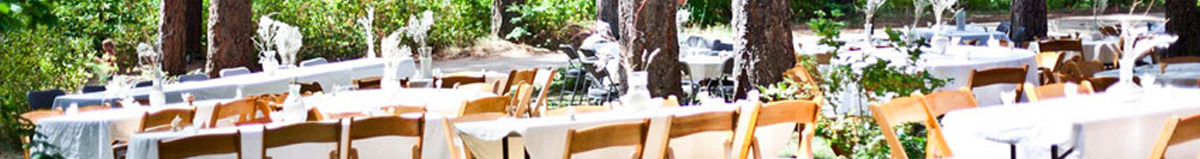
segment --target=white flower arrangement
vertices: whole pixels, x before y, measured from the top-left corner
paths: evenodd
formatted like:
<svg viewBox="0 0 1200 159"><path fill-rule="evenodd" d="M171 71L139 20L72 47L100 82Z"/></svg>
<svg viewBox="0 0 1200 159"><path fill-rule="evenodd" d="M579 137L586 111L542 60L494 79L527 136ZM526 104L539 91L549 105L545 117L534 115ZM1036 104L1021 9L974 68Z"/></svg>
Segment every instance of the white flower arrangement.
<svg viewBox="0 0 1200 159"><path fill-rule="evenodd" d="M276 13L262 16L259 20L259 24L256 37L252 39L255 45L260 51L259 62L265 71L272 71L280 66L295 67L296 59L298 53L303 44L303 36L298 27L274 20L269 17Z"/></svg>
<svg viewBox="0 0 1200 159"><path fill-rule="evenodd" d="M914 12L914 20L913 27L915 27L919 25L921 17L923 12L926 7L930 6L930 1L934 1L932 0L913 0Z"/></svg>
<svg viewBox="0 0 1200 159"><path fill-rule="evenodd" d="M932 6L932 10L934 13L936 25L940 26L942 21L941 18L944 12L944 11L949 10L957 3L957 0L929 0Z"/></svg>
<svg viewBox="0 0 1200 159"><path fill-rule="evenodd" d="M400 45L402 34L405 32L406 28L402 27L401 28L385 37L381 41L381 49L382 57L386 59L401 58L411 58L412 52L410 46Z"/></svg>
<svg viewBox="0 0 1200 159"><path fill-rule="evenodd" d="M375 49L375 35L373 30L374 12L374 8L370 6L367 10L367 14L366 17L360 18L356 22L362 27L365 40L367 44L368 48L366 54L366 58L376 58Z"/></svg>

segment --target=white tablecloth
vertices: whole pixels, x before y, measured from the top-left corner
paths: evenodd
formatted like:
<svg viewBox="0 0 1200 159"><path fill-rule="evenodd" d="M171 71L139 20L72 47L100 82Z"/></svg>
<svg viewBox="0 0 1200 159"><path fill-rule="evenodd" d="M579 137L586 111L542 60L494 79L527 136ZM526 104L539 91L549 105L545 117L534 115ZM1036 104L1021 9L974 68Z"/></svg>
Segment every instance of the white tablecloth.
<svg viewBox="0 0 1200 159"><path fill-rule="evenodd" d="M1166 73L1162 73L1162 71L1158 65L1147 65L1135 68L1134 71L1134 76L1141 76L1147 74L1151 74L1156 75L1156 83L1164 84L1179 87L1196 87L1200 86L1200 68L1200 64L1190 63L1186 63L1180 64L1169 65L1166 70ZM1100 72L1093 74L1097 77L1119 77L1119 70L1111 70Z"/></svg>
<svg viewBox="0 0 1200 159"><path fill-rule="evenodd" d="M370 90L339 92L304 98L305 107L320 109L322 113L363 112L369 110L374 110L384 106L400 105L419 106L426 106L430 114L426 115L425 131L422 154L424 158L434 159L447 158L450 152L446 149L445 134L441 118L456 116L463 102L470 100L495 95L487 92L446 89L402 89L392 92L381 90ZM157 158L157 141L163 139L170 139L198 133L208 133L231 132L236 128L220 128L209 130L202 130L198 132L175 132L140 134L134 135L130 141L128 157L132 159L152 159ZM363 140L355 142L363 158L389 158L379 156L410 156L410 151L393 151L398 150L407 150L416 140L412 138L390 137L382 137ZM242 130L242 152L244 158L258 158L261 154L261 126L244 126L236 129ZM318 144L305 146L294 150L327 149L331 147ZM204 112L198 112L198 117L206 117L211 115L200 115ZM272 118L280 117L281 113L275 113ZM288 154L269 154L273 156ZM343 131L349 130L347 126ZM211 114L211 110L206 114Z"/></svg>
<svg viewBox="0 0 1200 159"><path fill-rule="evenodd" d="M531 158L558 158L563 155L567 130L571 128L583 128L612 123L635 121L643 119L651 119L651 125L643 159L655 159L662 158L663 153L659 151L663 148L667 129L666 118L674 114L686 114L739 109L731 104L718 104L701 106L672 108L645 111L621 110L576 115L574 121L568 116L558 116L524 119L503 119L491 121L460 123L455 126L464 142L473 153L482 158L495 158L499 156L497 143L506 137L520 137L521 141L512 141L524 146L518 146L510 148L523 148ZM698 134L674 140L671 144L679 158L716 158L724 153L721 145L732 132L714 132ZM762 142L764 155L770 156L777 155L791 136L795 124L781 124L759 128L756 134ZM598 150L575 155L582 158L624 158L630 155L631 147Z"/></svg>
<svg viewBox="0 0 1200 159"><path fill-rule="evenodd" d="M137 130L141 122L141 117L145 112L162 108L136 107L102 110L49 118L38 121L36 131L46 136L46 138L40 138L35 140L42 140L59 147L58 151L68 158L112 158L112 140L128 140ZM199 113L211 114L213 105L226 100L195 101ZM167 105L163 108L186 108L185 103ZM209 119L207 115L196 117L193 123L200 123Z"/></svg>
<svg viewBox="0 0 1200 159"><path fill-rule="evenodd" d="M281 93L287 91L287 85L293 80L303 82L319 82L325 90L331 90L339 86L350 86L354 79L377 76L382 76L386 60L380 59L361 59L286 70L269 73L262 72L237 76L212 79L212 80L165 85L163 89L167 103L175 103L182 102L181 93L192 93L197 100L234 98L237 94L240 88L243 95L270 93ZM81 106L92 105L98 105L115 101L117 97L109 93L101 92L69 95L56 98L53 104L57 107L66 107L73 103L77 103ZM402 62L399 76L411 76L415 70L415 66L410 58ZM146 98L151 91L149 87L132 89L130 95L136 98Z"/></svg>
<svg viewBox="0 0 1200 159"><path fill-rule="evenodd" d="M723 68L724 61L732 57L709 56L699 55L690 56L680 59L680 61L686 63L690 70L689 70L692 75L693 80L696 80L710 78L716 78L721 76Z"/></svg>
<svg viewBox="0 0 1200 159"><path fill-rule="evenodd" d="M1115 63L1116 50L1120 47L1116 38L1112 38L1110 39L1090 40L1086 40L1082 42L1083 49L1083 53L1082 55L1083 59L1088 61L1097 60L1103 63Z"/></svg>
<svg viewBox="0 0 1200 159"><path fill-rule="evenodd" d="M1039 83L1036 69L1037 65L1035 54L1028 50L1003 47L952 46L946 49L947 54L928 53L921 56L918 65L928 71L936 78L952 79L938 90L956 90L967 86L973 70L981 70L1002 67L1019 67L1023 65L1029 65L1030 70L1026 73L1026 81L1035 84ZM1000 92L1006 90L1011 91L1017 85L998 85L978 88L973 91L980 105L993 105L1000 104ZM843 53L842 56L860 56L865 53L870 52L870 55L894 62L908 61L908 55L900 53L890 48L882 48L873 51L856 51ZM841 98L845 99L856 99L854 98ZM844 105L853 105L848 103Z"/></svg>
<svg viewBox="0 0 1200 159"><path fill-rule="evenodd" d="M1166 118L1171 115L1187 116L1200 113L1200 99L1194 98L1200 94L1200 89L1171 89L1156 91L1152 94L1100 94L1088 96L1071 97L1024 104L963 110L948 113L942 120L945 136L956 158L1009 158L1010 147L1007 143L995 141L1016 141L1018 158L1049 158L1051 145L1056 144L1062 146L1061 153L1070 148L1076 149L1069 158L1144 158L1148 156L1155 141L1163 129ZM1167 158L1194 158L1200 150L1200 142L1188 142L1183 145L1171 147Z"/></svg>
<svg viewBox="0 0 1200 159"><path fill-rule="evenodd" d="M975 26L968 26L963 30L957 30L956 26L952 25L947 25L943 28L941 33L945 36L952 37L957 37L961 38L965 40L979 40L981 45L986 44L990 38L1002 40L1009 40L1008 36L1003 32L999 32L994 30L991 30L985 27ZM914 29L917 35L922 37L926 39L931 39L935 33L932 28L918 28Z"/></svg>

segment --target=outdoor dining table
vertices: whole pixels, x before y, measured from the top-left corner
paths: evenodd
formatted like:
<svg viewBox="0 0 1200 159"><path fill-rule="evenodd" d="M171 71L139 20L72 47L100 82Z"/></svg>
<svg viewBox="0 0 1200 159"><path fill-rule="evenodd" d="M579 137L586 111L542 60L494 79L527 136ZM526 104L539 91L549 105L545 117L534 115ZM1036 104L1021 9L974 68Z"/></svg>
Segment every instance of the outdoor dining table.
<svg viewBox="0 0 1200 159"><path fill-rule="evenodd" d="M164 100L168 103L177 103L183 101L181 97L183 93L190 93L198 100L233 98L238 95L270 93L280 93L286 91L291 81L306 82L318 82L326 90L336 89L342 86L351 86L354 79L378 76L382 75L387 60L381 59L358 59L315 66L281 70L269 73L263 72L237 76L217 78L205 81L172 84L163 86ZM53 106L65 108L73 104L81 106L98 105L117 102L121 98L112 90L101 92L67 95L55 98ZM150 87L130 89L126 94L135 98L146 98L152 91ZM397 70L400 76L411 76L416 68L411 58L401 62L401 66L413 66Z"/></svg>
<svg viewBox="0 0 1200 159"><path fill-rule="evenodd" d="M37 131L47 137L36 139L45 141L59 147L58 151L68 158L112 158L112 140L130 141L129 158L156 158L156 139L168 139L198 133L219 132L225 130L202 130L195 132L190 132L135 134L141 121L141 116L148 111L166 108L193 108L185 103L176 103L158 107L130 107L81 113L39 120ZM431 112L427 119L426 138L436 138L445 137L440 118L455 115L464 101L495 95L487 92L445 89L404 89L395 91L373 90L347 91L304 98L307 107L321 109L323 113L367 112L384 106L397 105L424 106ZM234 99L211 100L197 101L193 104L197 111L191 125L207 125L211 119L212 109L216 104ZM439 155L448 154L444 140L425 140L426 147L423 152L427 158L444 158ZM276 113L272 116L276 122L286 114ZM379 143L372 139L364 144ZM370 152L364 156L373 156ZM375 148L365 148L370 151Z"/></svg>
<svg viewBox="0 0 1200 159"><path fill-rule="evenodd" d="M964 28L964 30L958 30L955 25L944 25L940 32L942 36L961 38L965 40L978 40L982 44L986 44L990 39L1007 40L1009 39L1006 33L993 30L981 26L969 25ZM937 33L933 28L926 27L922 28L918 28L914 29L915 34L926 39L931 39Z"/></svg>
<svg viewBox="0 0 1200 159"><path fill-rule="evenodd" d="M941 121L944 135L955 158L1010 158L1014 150L1017 158L1051 158L1050 156L1066 156L1066 158L1144 158L1149 156L1152 147L1164 127L1165 120L1170 116L1187 116L1200 113L1200 99L1194 97L1200 94L1200 89L1180 88L1159 88L1159 89L1117 93L1112 92L1090 95L1071 96L1032 103L970 109L948 112ZM1165 158L1193 158L1200 150L1200 142L1193 141L1172 147ZM1051 146L1058 146L1058 154L1051 154ZM1070 150L1071 154L1063 154Z"/></svg>
<svg viewBox="0 0 1200 159"><path fill-rule="evenodd" d="M191 108L184 103L177 103L158 107L131 107L93 111L48 118L39 120L35 131L43 135L45 137L35 139L58 146L57 151L67 158L113 158L112 141L117 140L127 141L136 132L141 122L141 118L144 112L167 108ZM198 114L211 114L213 106L220 102L225 102L230 100L206 100L204 101L195 101L194 104ZM208 120L208 116L197 116L191 123L203 123Z"/></svg>
<svg viewBox="0 0 1200 159"><path fill-rule="evenodd" d="M680 59L680 61L687 64L692 79L695 80L713 78L718 78L723 74L723 70L724 62L729 59L734 57L711 56L707 55L692 55Z"/></svg>
<svg viewBox="0 0 1200 159"><path fill-rule="evenodd" d="M1147 65L1134 68L1134 76L1141 76L1148 75L1155 76L1156 83L1160 83L1177 87L1200 87L1199 78L1200 80L1200 64L1196 63L1185 63L1181 64L1176 64L1168 65L1165 73L1161 70L1159 65ZM1119 77L1119 69L1112 70L1104 71L1093 74L1096 77Z"/></svg>
<svg viewBox="0 0 1200 159"><path fill-rule="evenodd" d="M1036 55L1031 51L1024 49L1004 47L964 46L949 46L944 53L924 53L917 61L917 66L922 68L936 78L950 80L937 90L956 90L969 86L969 80L973 71L1003 67L1019 67L1023 65L1028 65L1030 69L1026 74L1026 82L1038 84L1037 68ZM903 62L909 60L909 55L890 48L873 48L839 53L844 57L859 57L867 55L895 63ZM1001 84L1000 85L981 87L973 90L980 105L996 105L1001 103L1000 92L1011 91L1017 85ZM843 93L843 99L854 99L851 93ZM854 101L843 101L845 105L853 105ZM841 108L855 108L851 106ZM870 63L875 60L866 60ZM927 51L932 49L926 47Z"/></svg>
<svg viewBox="0 0 1200 159"><path fill-rule="evenodd" d="M664 154L660 150L664 148L668 130L666 122L667 118L673 115L681 115L720 111L731 111L737 109L746 109L748 104L732 104L722 103L685 107L663 108L649 110L619 109L602 112L532 118L516 119L512 118L477 122L459 123L455 125L457 133L462 139L466 148L479 158L485 159L504 158L501 146L509 146L510 157L524 158L520 154L526 154L530 158L559 158L563 156L567 129L579 129L606 124L635 121L650 119L650 126L643 155L643 159L662 158ZM718 158L724 154L723 145L733 132L707 132L679 138L669 142L677 158ZM784 150L795 124L779 124L760 127L755 133L759 140L764 155L773 156ZM631 155L632 147L625 146L582 153L573 156L581 158L626 158ZM500 145L505 138L517 138L508 144L517 146Z"/></svg>

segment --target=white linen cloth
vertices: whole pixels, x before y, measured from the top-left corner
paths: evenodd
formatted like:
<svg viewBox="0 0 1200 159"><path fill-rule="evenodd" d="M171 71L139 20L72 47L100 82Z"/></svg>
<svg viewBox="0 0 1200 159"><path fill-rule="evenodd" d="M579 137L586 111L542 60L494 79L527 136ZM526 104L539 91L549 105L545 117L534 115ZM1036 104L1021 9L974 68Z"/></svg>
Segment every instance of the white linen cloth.
<svg viewBox="0 0 1200 159"><path fill-rule="evenodd" d="M969 25L963 30L958 30L955 25L944 25L941 32L943 36L956 37L966 40L979 40L981 46L985 44L991 39L1006 40L1011 41L1005 33L989 29L985 27ZM918 28L914 29L915 34L926 39L930 39L934 36L935 32L932 28L925 27L923 28Z"/></svg>
<svg viewBox="0 0 1200 159"><path fill-rule="evenodd" d="M723 68L724 61L732 57L709 56L703 55L692 55L680 59L680 61L687 64L693 80L697 80L711 78L716 78L721 76Z"/></svg>
<svg viewBox="0 0 1200 159"><path fill-rule="evenodd" d="M1165 74L1158 65L1147 65L1134 68L1134 76L1140 76L1148 74L1157 76L1156 79L1156 83L1157 83L1179 87L1196 87L1200 86L1200 81L1196 81L1200 78L1200 64L1190 63L1184 63L1180 64L1176 64L1168 65ZM1110 70L1108 71L1098 72L1093 75L1096 77L1119 77L1119 70Z"/></svg>
<svg viewBox="0 0 1200 159"><path fill-rule="evenodd" d="M1061 145L1060 154L1071 148L1075 149L1068 158L1144 158L1148 156L1154 143L1163 129L1166 118L1172 115L1177 115L1182 117L1200 113L1200 99L1193 98L1200 94L1199 89L1187 89L1169 88L1154 91L1150 94L1101 94L1055 99L1038 102L1006 106L970 109L950 112L942 118L943 130L947 141L956 158L1009 158L1010 149L1008 143L998 141L1016 141L1018 158L1049 158L1051 145ZM1193 158L1200 150L1200 142L1192 142L1172 147L1165 158Z"/></svg>
<svg viewBox="0 0 1200 159"><path fill-rule="evenodd" d="M34 139L45 141L58 147L58 151L67 158L112 158L112 140L128 140L137 130L141 123L141 117L146 112L166 108L184 108L189 107L182 103L167 105L161 108L141 107L134 107L86 112L78 114L47 118L38 121L36 131L46 136L46 138ZM211 100L209 101L196 101L198 114L203 113L211 114L213 105L224 100ZM197 116L194 121L188 121L195 123L209 120L208 116Z"/></svg>
<svg viewBox="0 0 1200 159"><path fill-rule="evenodd" d="M520 140L509 140L510 144L516 142L518 146L510 147L510 152L527 152L531 158L559 158L563 156L567 130L573 128L577 129L613 123L636 121L643 119L649 119L651 123L643 158L648 159L660 159L664 154L660 150L664 149L668 129L668 125L665 120L672 115L680 115L718 111L725 111L748 108L734 106L734 104L714 104L710 105L659 109L638 112L633 110L616 110L605 112L578 114L572 119L568 115L536 118L518 119L503 119L488 121L461 123L455 125L456 130L469 150L478 157L486 159L500 157L496 143L507 137L520 137ZM731 132L715 132L711 133L702 133L672 140L671 145L676 153L684 155L676 158L716 158L724 153L721 145L729 136ZM780 124L761 127L755 132L762 143L764 156L772 156L778 154L785 146L790 136L795 124ZM622 148L617 148L598 150L575 155L581 158L624 158L631 155L632 149L628 147ZM522 147L526 151L519 151Z"/></svg>
<svg viewBox="0 0 1200 159"><path fill-rule="evenodd" d="M445 132L441 118L454 118L464 102L471 100L495 95L487 92L447 89L403 89L391 92L381 90L367 90L339 92L307 97L303 99L306 107L319 109L324 114L355 112L368 112L386 106L400 105L413 106L425 106L429 113L425 118L425 132L422 150L423 158L434 159L449 158L445 138ZM154 159L158 157L157 140L170 139L196 134L230 132L240 128L242 135L242 154L244 158L258 158L262 156L260 151L262 137L261 126L243 126L238 128L222 128L192 132L173 132L138 134L134 135L130 141L127 157L133 159ZM396 137L381 137L354 141L355 147L359 148L361 157L366 158L390 158L388 156L411 156L411 151L393 151L397 150L409 150L415 139ZM211 108L206 112L202 109L198 110L196 123L206 123L211 115ZM328 145L323 147L319 144L302 146L293 150L329 149ZM271 118L281 118L282 113L275 113ZM343 132L348 131L348 125L344 125ZM346 136L341 143L346 143ZM274 156L287 154L270 154Z"/></svg>
<svg viewBox="0 0 1200 159"><path fill-rule="evenodd" d="M921 55L921 59L918 60L917 65L930 73L933 77L951 80L937 90L956 90L969 86L969 80L973 71L1003 67L1019 67L1023 65L1029 65L1029 70L1026 75L1026 82L1038 84L1036 54L1029 50L1004 47L949 46L946 54L928 53ZM1001 105L1000 92L1013 90L1017 86L1003 84L978 88L973 91L980 105ZM858 57L869 52L870 56L876 57L896 63L907 62L909 55L901 53L891 48L880 48L872 51L858 51L844 52L840 56ZM842 108L858 108L850 101L843 101L845 105L851 105ZM841 99L854 99L850 93L844 93Z"/></svg>
<svg viewBox="0 0 1200 159"><path fill-rule="evenodd" d="M163 90L167 104L182 102L181 93L191 93L198 100L235 98L238 94L238 89L242 90L242 95L285 92L289 83L294 80L301 82L319 82L324 90L332 90L338 86L350 86L354 79L377 76L382 76L385 59L359 59L357 60L345 61L310 67L306 67L276 71L272 73L266 73L262 72L245 75L213 79L205 81L174 84L164 86ZM67 95L56 98L53 106L60 107L66 107L75 102L81 106L94 105L99 105L116 101L120 97L104 92ZM402 67L397 74L403 76L411 76L415 70L415 65L411 59L404 59L401 66L414 66L414 67ZM130 95L136 98L145 98L151 92L149 87L132 89Z"/></svg>
<svg viewBox="0 0 1200 159"><path fill-rule="evenodd" d="M1116 57L1116 52L1119 48L1119 39L1115 38L1104 38L1106 39L1092 40L1086 40L1082 41L1083 51L1082 58L1087 61L1091 61L1096 60L1106 64L1111 63L1116 63L1115 59Z"/></svg>

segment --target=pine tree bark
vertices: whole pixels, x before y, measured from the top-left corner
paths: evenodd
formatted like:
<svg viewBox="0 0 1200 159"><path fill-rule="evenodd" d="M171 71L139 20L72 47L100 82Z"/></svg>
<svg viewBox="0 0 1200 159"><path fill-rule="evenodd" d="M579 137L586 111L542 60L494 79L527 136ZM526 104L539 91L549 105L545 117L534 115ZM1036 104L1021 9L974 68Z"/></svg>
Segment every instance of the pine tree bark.
<svg viewBox="0 0 1200 159"><path fill-rule="evenodd" d="M609 24L609 35L615 39L620 39L619 15L618 12L619 9L618 4L618 0L596 0L597 18L598 20Z"/></svg>
<svg viewBox="0 0 1200 159"><path fill-rule="evenodd" d="M1035 37L1045 37L1047 34L1047 17L1046 0L1011 0L1011 18L1013 28L1024 27L1025 31L1023 35L1010 34L1010 38L1015 41L1024 41L1031 40Z"/></svg>
<svg viewBox="0 0 1200 159"><path fill-rule="evenodd" d="M239 67L245 67L256 71L261 69L257 63L258 57L252 45L252 37L255 33L256 25L252 19L253 12L251 6L253 0L210 0L208 24L208 60L206 66L209 75L213 77L217 77L220 69Z"/></svg>
<svg viewBox="0 0 1200 159"><path fill-rule="evenodd" d="M732 4L733 18L731 24L734 30L734 51L736 55L735 59L734 74L737 80L736 89L737 99L745 98L745 92L755 88L755 86L772 84L782 81L783 73L795 65L794 50L791 45L792 41L790 26L791 13L789 9L789 0L733 0Z"/></svg>
<svg viewBox="0 0 1200 159"><path fill-rule="evenodd" d="M186 68L190 54L200 54L203 32L202 25L204 25L202 21L203 5L202 0L164 0L161 5L160 18L160 26L158 35L162 43L163 63L163 70L172 76L186 73Z"/></svg>
<svg viewBox="0 0 1200 159"><path fill-rule="evenodd" d="M1167 32L1173 34L1178 35L1179 39L1166 50L1163 57L1167 58L1183 56L1200 56L1200 26L1200 7L1197 7L1197 0L1166 0L1165 3L1166 16L1169 21L1166 25Z"/></svg>
<svg viewBox="0 0 1200 159"><path fill-rule="evenodd" d="M511 12L507 11L508 7L524 4L526 0L493 0L491 28L492 34L498 37L503 38L513 30L518 24L512 22L511 19L512 19L521 15L516 12Z"/></svg>
<svg viewBox="0 0 1200 159"><path fill-rule="evenodd" d="M664 97L671 95L682 97L684 95L681 84L681 77L679 57L679 46L675 18L676 5L674 1L658 0L620 0L620 18L621 42L626 49L623 53L635 71L648 71L648 87L653 97ZM642 61L643 53L650 53L657 49L660 51L649 61Z"/></svg>

